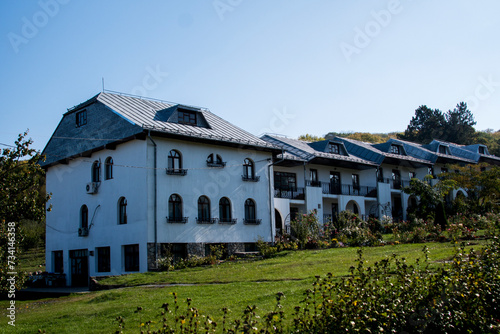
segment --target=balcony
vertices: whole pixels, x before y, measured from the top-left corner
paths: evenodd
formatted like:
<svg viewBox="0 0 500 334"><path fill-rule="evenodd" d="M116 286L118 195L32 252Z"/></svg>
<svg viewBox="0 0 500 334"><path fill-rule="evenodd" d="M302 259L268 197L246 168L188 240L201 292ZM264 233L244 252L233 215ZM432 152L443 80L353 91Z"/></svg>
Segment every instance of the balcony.
<svg viewBox="0 0 500 334"><path fill-rule="evenodd" d="M242 180L248 182L258 182L260 180L260 176L243 175L242 176Z"/></svg>
<svg viewBox="0 0 500 334"><path fill-rule="evenodd" d="M219 219L217 218L196 218L196 223L199 224L213 224L217 223Z"/></svg>
<svg viewBox="0 0 500 334"><path fill-rule="evenodd" d="M304 188L298 187L297 188L285 189L275 189L274 192L274 197L277 198L292 199L299 200L303 200L305 199Z"/></svg>
<svg viewBox="0 0 500 334"><path fill-rule="evenodd" d="M169 175L176 175L183 176L187 175L187 169L181 169L167 168L166 170L166 174Z"/></svg>
<svg viewBox="0 0 500 334"><path fill-rule="evenodd" d="M188 217L166 217L167 221L167 223L174 224L186 224L188 221Z"/></svg>
<svg viewBox="0 0 500 334"><path fill-rule="evenodd" d="M260 225L262 219L245 219L244 218L243 223L246 225Z"/></svg>
<svg viewBox="0 0 500 334"><path fill-rule="evenodd" d="M351 184L345 185L347 184L335 184L327 182L322 182L322 190L323 194L344 195L362 196L369 197L377 197L377 188L368 186L354 186Z"/></svg>
<svg viewBox="0 0 500 334"><path fill-rule="evenodd" d="M385 184L390 184L391 189L399 190L410 185L410 180L404 179L396 179L387 178L383 179L379 179L378 182L387 183Z"/></svg>

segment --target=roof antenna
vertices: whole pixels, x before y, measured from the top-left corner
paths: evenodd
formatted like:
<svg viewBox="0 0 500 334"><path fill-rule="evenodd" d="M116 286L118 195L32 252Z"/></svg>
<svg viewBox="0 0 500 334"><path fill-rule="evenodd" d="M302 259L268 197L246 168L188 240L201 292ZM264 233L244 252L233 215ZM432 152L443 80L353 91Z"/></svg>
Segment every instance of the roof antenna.
<svg viewBox="0 0 500 334"><path fill-rule="evenodd" d="M104 77L102 77L102 92L104 92Z"/></svg>

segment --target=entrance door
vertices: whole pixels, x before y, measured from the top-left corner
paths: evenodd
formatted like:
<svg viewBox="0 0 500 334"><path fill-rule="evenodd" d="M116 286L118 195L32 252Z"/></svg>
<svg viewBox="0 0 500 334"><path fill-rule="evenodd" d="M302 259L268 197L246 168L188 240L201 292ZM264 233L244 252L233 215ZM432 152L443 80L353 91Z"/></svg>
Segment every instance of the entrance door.
<svg viewBox="0 0 500 334"><path fill-rule="evenodd" d="M82 286L88 286L89 277L88 266L88 249L82 249L80 250L73 250L69 252L70 261L71 265L71 286L79 287Z"/></svg>
<svg viewBox="0 0 500 334"><path fill-rule="evenodd" d="M341 185L340 172L330 172L330 194L340 194L341 192Z"/></svg>

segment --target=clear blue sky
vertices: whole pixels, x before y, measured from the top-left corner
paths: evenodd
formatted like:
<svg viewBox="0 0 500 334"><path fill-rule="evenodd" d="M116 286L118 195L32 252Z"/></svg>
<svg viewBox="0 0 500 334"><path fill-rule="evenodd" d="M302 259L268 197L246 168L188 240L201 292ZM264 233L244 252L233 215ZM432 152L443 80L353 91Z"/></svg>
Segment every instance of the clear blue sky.
<svg viewBox="0 0 500 334"><path fill-rule="evenodd" d="M28 129L37 149L43 148L66 110L100 92L104 76L106 89L204 107L255 135L272 132L294 137L307 133L321 135L334 131L390 132L405 130L417 106L424 105L446 111L461 101L468 102L477 122L476 130L500 129L500 2L492 0L478 1L449 0L443 1L417 0L352 1L302 0L112 1L45 0L37 1L4 0L0 2L1 69L0 86L0 143L12 144L18 133Z"/></svg>

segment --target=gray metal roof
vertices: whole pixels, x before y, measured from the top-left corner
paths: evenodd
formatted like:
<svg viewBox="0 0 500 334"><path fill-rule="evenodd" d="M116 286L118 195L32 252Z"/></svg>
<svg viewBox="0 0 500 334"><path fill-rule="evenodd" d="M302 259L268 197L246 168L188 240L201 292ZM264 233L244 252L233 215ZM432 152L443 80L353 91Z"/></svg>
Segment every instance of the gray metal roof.
<svg viewBox="0 0 500 334"><path fill-rule="evenodd" d="M181 105L155 100L110 93L104 92L97 95L97 100L134 124L140 126L146 130L151 130L163 133L197 138L259 147L270 148L275 148L267 142L228 122L212 113L207 108L186 107L196 111L202 115L209 127L181 124L171 121L171 117L168 116L167 120L162 120L161 114L169 109L173 110Z"/></svg>
<svg viewBox="0 0 500 334"><path fill-rule="evenodd" d="M261 138L276 146L280 147L286 151L285 158L291 156L302 159L304 161L322 161L326 162L330 160L333 164L335 161L339 162L354 163L372 167L376 166L373 162L350 155L334 154L315 150L310 143L303 141L279 136L266 134Z"/></svg>

